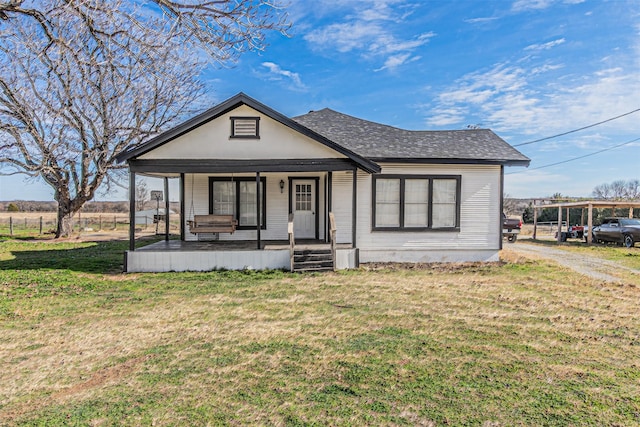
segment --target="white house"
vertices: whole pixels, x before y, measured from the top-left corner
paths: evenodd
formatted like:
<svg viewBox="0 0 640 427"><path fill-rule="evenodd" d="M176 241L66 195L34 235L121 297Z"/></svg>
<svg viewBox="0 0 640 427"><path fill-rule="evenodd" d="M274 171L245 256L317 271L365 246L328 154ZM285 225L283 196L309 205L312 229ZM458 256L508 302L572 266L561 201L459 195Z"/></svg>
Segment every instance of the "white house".
<svg viewBox="0 0 640 427"><path fill-rule="evenodd" d="M241 93L141 145L121 153L117 160L128 163L131 179L130 188L135 189L136 174L158 176L172 178L180 179L181 223L180 240L167 240L136 249L134 229L130 233L130 248L125 257L125 270L130 271L168 271L257 268L293 268L289 240L292 233L294 249L306 249L306 259L314 255L307 252L334 244L330 267L352 268L363 262L435 262L496 260L502 244L501 221L504 166L528 166L530 160L491 131L484 129L445 131L409 131L360 119L327 109L290 118ZM193 222L204 218L231 219L234 223L218 228L203 228ZM331 216L334 220L335 239L331 242ZM135 192L131 191L131 205L135 203Z"/></svg>

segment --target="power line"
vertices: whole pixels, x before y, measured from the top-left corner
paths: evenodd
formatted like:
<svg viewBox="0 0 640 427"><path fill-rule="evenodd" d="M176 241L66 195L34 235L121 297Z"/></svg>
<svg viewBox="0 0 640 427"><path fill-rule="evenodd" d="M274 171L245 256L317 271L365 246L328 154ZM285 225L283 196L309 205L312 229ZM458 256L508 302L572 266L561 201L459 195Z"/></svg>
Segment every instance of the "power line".
<svg viewBox="0 0 640 427"><path fill-rule="evenodd" d="M558 134L542 138L535 140L513 145L515 147L523 146L555 138L573 133L593 127L609 122L640 111L640 108L631 111L605 120L576 129Z"/></svg>
<svg viewBox="0 0 640 427"><path fill-rule="evenodd" d="M588 154L568 159L558 162L537 167L510 173L506 173L505 175L509 175L527 172L533 170L541 169L566 163L588 157L596 155L617 148L639 141L640 141L640 137L635 139L619 144Z"/></svg>

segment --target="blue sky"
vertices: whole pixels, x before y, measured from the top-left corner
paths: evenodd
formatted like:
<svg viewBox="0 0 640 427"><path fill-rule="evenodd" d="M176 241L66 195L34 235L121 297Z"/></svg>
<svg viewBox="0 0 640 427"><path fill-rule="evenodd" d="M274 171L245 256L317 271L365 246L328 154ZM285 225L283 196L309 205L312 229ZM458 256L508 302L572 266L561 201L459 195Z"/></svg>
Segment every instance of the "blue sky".
<svg viewBox="0 0 640 427"><path fill-rule="evenodd" d="M232 68L209 69L203 77L209 87L210 106L242 91L286 115L295 116L326 107L357 117L407 129L463 129L469 126L489 127L513 146L599 122L640 108L640 1L527 0L499 1L323 0L292 1L288 10L293 26L288 37L271 33L265 51L244 54ZM557 192L574 196L588 196L596 185L620 179L640 179L640 140L596 155L550 167L544 166L586 155L640 138L640 111L608 123L564 136L518 147L532 159L530 168L506 167L505 192L514 197L545 197ZM1 177L0 199L50 200L52 193L46 187L17 178ZM117 194L103 195L98 199L126 198Z"/></svg>

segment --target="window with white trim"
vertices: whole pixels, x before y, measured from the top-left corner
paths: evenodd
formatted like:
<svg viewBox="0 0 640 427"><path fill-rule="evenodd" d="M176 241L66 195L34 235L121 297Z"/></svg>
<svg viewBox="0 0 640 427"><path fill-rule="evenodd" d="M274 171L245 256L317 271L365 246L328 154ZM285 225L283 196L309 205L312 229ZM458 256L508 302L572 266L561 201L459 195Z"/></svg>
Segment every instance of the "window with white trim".
<svg viewBox="0 0 640 427"><path fill-rule="evenodd" d="M218 215L233 215L238 221L238 225L237 229L255 229L257 221L256 196L256 182L255 178L245 177L238 178L224 177L209 177L210 203L210 213ZM266 180L263 176L260 180L260 206L261 228L266 229L266 199L265 194Z"/></svg>
<svg viewBox="0 0 640 427"><path fill-rule="evenodd" d="M431 230L454 230L459 229L461 177L456 175L373 175L373 205L372 226L373 230L384 231L404 230L408 231Z"/></svg>
<svg viewBox="0 0 640 427"><path fill-rule="evenodd" d="M259 117L231 117L231 133L230 138L236 138L255 139L259 138Z"/></svg>

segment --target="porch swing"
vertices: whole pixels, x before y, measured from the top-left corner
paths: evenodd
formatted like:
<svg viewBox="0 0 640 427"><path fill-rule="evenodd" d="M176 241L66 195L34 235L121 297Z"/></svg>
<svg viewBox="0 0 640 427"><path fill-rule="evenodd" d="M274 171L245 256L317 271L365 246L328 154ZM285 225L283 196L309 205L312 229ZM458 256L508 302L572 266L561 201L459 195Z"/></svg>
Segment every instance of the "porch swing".
<svg viewBox="0 0 640 427"><path fill-rule="evenodd" d="M235 232L238 222L233 215L217 215L213 214L203 215L195 215L194 202L194 176L192 173L191 192L191 197L189 217L190 218L187 222L191 234L208 233L228 233L232 234ZM233 184L233 175L231 181Z"/></svg>

